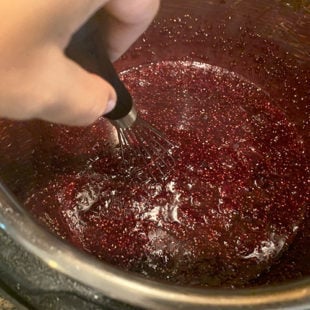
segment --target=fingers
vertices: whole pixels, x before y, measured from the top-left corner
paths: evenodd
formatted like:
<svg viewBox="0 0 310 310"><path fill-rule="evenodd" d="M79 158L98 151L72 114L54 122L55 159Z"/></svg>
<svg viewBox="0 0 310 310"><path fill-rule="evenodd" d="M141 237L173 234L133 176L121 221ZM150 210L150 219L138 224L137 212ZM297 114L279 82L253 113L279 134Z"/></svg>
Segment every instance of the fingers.
<svg viewBox="0 0 310 310"><path fill-rule="evenodd" d="M145 31L156 15L160 5L160 0L135 0L127 1L125 6L123 0L113 0L108 2L104 9L109 15L103 17L108 19L107 23L110 31L106 35L107 37L103 38L107 44L109 51L110 58L114 61L120 57L131 45Z"/></svg>
<svg viewBox="0 0 310 310"><path fill-rule="evenodd" d="M98 76L86 71L65 56L63 51L74 32L98 9L104 7L109 13L107 21L110 26L107 38L103 38L104 42L108 41L108 46L113 59L118 58L141 34L147 27L157 12L159 5L159 0L79 0L39 2L32 0L24 7L20 6L17 0L0 2L0 13L9 16L4 22L0 30L0 76L0 117L6 117L16 119L25 119L38 118L52 122L78 126L89 125L102 115L112 110L116 101L115 91L110 84Z"/></svg>
<svg viewBox="0 0 310 310"><path fill-rule="evenodd" d="M55 123L76 126L84 126L89 125L94 122L101 116L109 112L114 108L116 101L116 94L113 87L108 83L97 75L89 73L67 58L59 51L60 55L49 61L41 61L36 64L39 69L35 69L32 65L33 70L29 71L27 70L20 75L2 79L2 83L0 83L0 117L4 117L19 120L33 119L36 118Z"/></svg>
<svg viewBox="0 0 310 310"><path fill-rule="evenodd" d="M131 0L127 1L125 6L123 0L113 0L108 2L105 6L105 10L111 15L121 22L128 25L141 24L148 24L152 21L158 10L160 5L160 0Z"/></svg>
<svg viewBox="0 0 310 310"><path fill-rule="evenodd" d="M116 94L112 86L104 80L98 76L90 73L86 71L60 53L59 53L54 63L53 74L48 78L52 81L58 80L52 87L52 100L51 104L47 104L45 109L38 116L43 119L54 122L80 126L92 124L98 117L109 112L114 108L116 101Z"/></svg>

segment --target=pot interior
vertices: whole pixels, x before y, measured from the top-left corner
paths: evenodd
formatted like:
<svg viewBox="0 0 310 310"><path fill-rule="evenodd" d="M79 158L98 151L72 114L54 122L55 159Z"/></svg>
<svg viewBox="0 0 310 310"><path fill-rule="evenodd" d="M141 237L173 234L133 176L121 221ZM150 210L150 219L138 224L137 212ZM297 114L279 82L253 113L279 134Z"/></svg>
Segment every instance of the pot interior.
<svg viewBox="0 0 310 310"><path fill-rule="evenodd" d="M130 173L131 166L126 166L124 174L115 129L103 118L87 128L74 128L37 121L19 122L0 119L0 174L3 181L25 207L39 222L70 243L108 263L153 279L184 286L240 288L282 283L307 277L310 272L309 210L307 206L308 150L308 113L310 72L309 63L309 38L306 25L309 18L306 7L267 1L164 1L160 13L150 28L115 65L128 88L131 92L142 117L160 129L175 146L172 151L174 161L170 175L148 182L150 174L159 172L135 154L134 164L146 171L146 180ZM84 49L87 43L80 41L68 49L68 54L90 70L100 72L99 64L89 62L93 54L92 47ZM151 138L140 133L147 142ZM129 150L126 155L131 158L133 154Z"/></svg>

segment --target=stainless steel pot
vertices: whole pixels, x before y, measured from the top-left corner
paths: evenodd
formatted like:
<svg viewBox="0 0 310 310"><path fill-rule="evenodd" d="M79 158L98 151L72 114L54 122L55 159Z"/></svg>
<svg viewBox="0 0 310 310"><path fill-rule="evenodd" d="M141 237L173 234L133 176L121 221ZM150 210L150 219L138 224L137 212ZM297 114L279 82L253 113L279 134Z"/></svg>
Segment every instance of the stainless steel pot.
<svg viewBox="0 0 310 310"><path fill-rule="evenodd" d="M136 43L128 54L116 64L119 70L147 62L171 59L188 58L207 62L234 71L255 83L278 99L277 104L284 110L291 121L295 123L301 136L306 137L308 130L308 117L306 111L309 100L310 65L309 7L302 1L261 1L225 0L221 1L205 0L164 0L156 22L157 26L149 30L144 39ZM258 288L226 290L220 289L199 289L175 286L148 280L142 277L109 266L75 249L58 239L33 220L2 184L0 190L0 228L29 252L40 259L44 265L81 283L90 288L94 293L92 299L99 294L133 305L153 309L287 309L310 309L310 277L277 285ZM184 19L191 30L182 35L178 33L163 33L163 39L159 42L153 34L161 29L161 25L179 18ZM194 33L203 29L207 34L204 42L196 42ZM8 188L13 191L13 176L6 181ZM22 148L19 154L17 149L15 161L23 160ZM185 48L189 40L192 44ZM6 150L2 149L0 153L5 154ZM292 80L290 74L295 74Z"/></svg>

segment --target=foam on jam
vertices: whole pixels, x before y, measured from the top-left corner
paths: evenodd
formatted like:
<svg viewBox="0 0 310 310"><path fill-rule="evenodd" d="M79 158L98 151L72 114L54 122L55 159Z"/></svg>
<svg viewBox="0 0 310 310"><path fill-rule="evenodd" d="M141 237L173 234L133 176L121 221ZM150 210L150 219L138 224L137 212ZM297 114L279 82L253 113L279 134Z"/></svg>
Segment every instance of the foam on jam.
<svg viewBox="0 0 310 310"><path fill-rule="evenodd" d="M48 152L53 154L53 159L44 163L49 178L34 187L28 192L25 202L26 207L52 230L76 246L96 256L104 261L158 280L164 280L184 285L213 286L244 286L257 277L280 257L294 238L304 218L307 196L307 167L303 142L296 132L294 125L287 120L283 112L272 103L272 98L260 88L232 72L200 62L180 61L168 61L145 65L122 72L122 78L128 87L142 116L163 132L176 146L173 150L175 165L168 176L157 181L149 180L146 173L144 182L129 173L131 166L124 170L117 144L117 135L104 118L85 130L53 125L48 126L49 144ZM142 161L136 160L136 164L147 170L153 167L143 167ZM37 162L41 162L40 154L36 154Z"/></svg>

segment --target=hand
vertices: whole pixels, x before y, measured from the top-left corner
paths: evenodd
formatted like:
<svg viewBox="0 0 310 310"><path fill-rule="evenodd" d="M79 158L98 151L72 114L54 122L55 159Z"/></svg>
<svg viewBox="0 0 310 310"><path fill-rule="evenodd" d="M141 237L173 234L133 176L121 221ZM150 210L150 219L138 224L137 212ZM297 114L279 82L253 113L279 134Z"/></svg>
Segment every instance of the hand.
<svg viewBox="0 0 310 310"><path fill-rule="evenodd" d="M22 120L37 118L58 123L81 126L91 124L100 116L112 110L116 101L116 94L111 85L97 75L87 72L76 63L65 56L64 51L70 41L71 36L97 11L103 10L107 12L107 21L109 32L106 39L108 48L108 52L112 60L117 59L146 29L155 16L159 6L159 0L66 0L47 0L43 1L33 0L22 1L18 0L0 0L0 117Z"/></svg>

